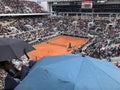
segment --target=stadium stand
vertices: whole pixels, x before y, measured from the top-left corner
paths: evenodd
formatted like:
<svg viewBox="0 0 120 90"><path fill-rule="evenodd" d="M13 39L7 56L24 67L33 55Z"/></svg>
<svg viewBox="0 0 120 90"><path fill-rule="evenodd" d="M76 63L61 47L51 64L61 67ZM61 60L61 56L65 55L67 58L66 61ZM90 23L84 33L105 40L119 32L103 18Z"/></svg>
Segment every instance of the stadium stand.
<svg viewBox="0 0 120 90"><path fill-rule="evenodd" d="M88 42L86 42L81 46L77 48L76 47L72 53L73 54L80 54L84 56L86 55L103 60L105 59L109 61L110 62L116 63L116 66L120 67L120 18L119 14L120 10L120 5L119 0L115 0L113 3L112 0L107 0L107 2L103 3L97 3L97 0L93 1L93 7L91 8L86 8L88 9L81 8L81 0L69 0L67 3L67 0L59 2L59 0L57 4L53 3L55 1L48 2L50 5L52 2L52 9L56 14L57 15L45 16L47 15L42 15L42 13L46 13L46 11L43 11L41 6L38 3L30 1L20 0L0 0L0 38L5 37L21 39L33 45L35 45L42 42L54 37L61 35L65 35L83 38L89 38ZM55 42L46 42L52 45L56 45L64 47L67 47L66 45L54 43ZM68 46L69 47L68 49L72 47L70 42ZM25 61L26 66L28 62L26 63Z"/></svg>
<svg viewBox="0 0 120 90"><path fill-rule="evenodd" d="M85 38L89 38L89 41L85 43L80 47L75 49L72 53L75 54L82 54L83 56L87 55L95 58L104 59L109 60L107 61L117 62L116 64L119 68L120 54L120 16L119 18L120 4L115 2L119 2L117 1L111 3L111 0L106 1L108 2L102 3L98 3L94 2L93 7L92 9L81 9L81 1L75 1L73 4L73 1L69 2L63 4L63 2L56 4L52 4L53 11L54 11L58 14L51 16L46 16L35 14L37 13L41 13L46 11L42 11L41 6L35 2L28 1L14 0L0 0L0 14L7 14L7 16L0 16L0 38L5 37L21 39L23 39L29 43L33 45L34 45L49 39L60 35L65 35ZM62 44L59 44L47 42L48 43L54 45L58 45L64 47L68 47ZM81 12L88 13L93 13L91 14L86 14L82 16ZM59 13L63 12L61 13L65 16L59 16ZM101 14L102 12L103 16L97 15L95 14ZM71 45L69 42L69 46L71 49ZM115 14L112 17L111 13ZM72 15L77 15L75 16L70 16ZM105 15L103 14L107 14L107 16ZM50 3L52 2L47 2ZM69 14L72 13L71 15ZM15 16L12 15L14 14ZM21 15L24 14L26 15Z"/></svg>
<svg viewBox="0 0 120 90"><path fill-rule="evenodd" d="M120 55L119 48L120 50L119 41L119 22L120 20L114 20L110 21L109 18L99 18L99 19L94 17L94 25L90 25L88 24L92 21L91 20L90 18L84 19L79 18L76 20L75 18L71 17L54 17L50 16L51 17L31 17L21 18L23 17L15 18L6 18L6 20L1 19L0 21L1 23L1 37L3 34L3 37L19 38L29 42L39 40L44 40L45 38L46 37L54 35L56 33L64 34L69 35L92 38L94 40L90 42L89 46L88 46L83 50L86 54L87 55L97 58L105 58L108 56L113 57L118 56ZM113 26L108 26L110 22L114 22L116 23L115 27ZM4 22L5 22L9 23L5 25Z"/></svg>
<svg viewBox="0 0 120 90"><path fill-rule="evenodd" d="M70 35L81 37L85 37L90 38L90 41L81 48L78 48L77 51L73 52L73 53L77 53L79 54L84 52L85 54L96 58L100 58L103 59L107 57L115 57L120 55L120 44L119 46L120 40L119 41L120 36L120 32L119 34L120 29L119 22L120 24L120 20L119 17L100 17L96 16L90 17L89 15L87 16L82 17L80 16L43 16L45 17L40 16L36 15L38 16L28 16L24 17L20 16L14 17L8 17L0 18L0 37L7 37L24 39L26 41L33 44L37 42L41 42L42 41L61 34ZM14 0L10 1L6 0L0 0L3 2L0 2L2 8L1 9L1 13L38 13L42 12L41 10L41 6L34 2L34 3L30 1L24 1ZM98 8L103 5L103 7L105 10L104 5L105 4L94 4L99 6L98 7ZM92 6L95 8L97 8L97 6ZM115 7L111 8L109 9L114 9ZM105 7L109 8L106 5L105 6ZM20 6L16 8L15 9L16 6ZM65 13L66 12L65 10L67 9L64 9ZM53 4L53 8L54 10L54 6Z"/></svg>
<svg viewBox="0 0 120 90"><path fill-rule="evenodd" d="M4 14L15 13L38 13L45 12L41 10L41 6L35 2L30 1L26 1L22 0L24 1L18 0L1 0L0 5L1 9L0 7L0 14Z"/></svg>

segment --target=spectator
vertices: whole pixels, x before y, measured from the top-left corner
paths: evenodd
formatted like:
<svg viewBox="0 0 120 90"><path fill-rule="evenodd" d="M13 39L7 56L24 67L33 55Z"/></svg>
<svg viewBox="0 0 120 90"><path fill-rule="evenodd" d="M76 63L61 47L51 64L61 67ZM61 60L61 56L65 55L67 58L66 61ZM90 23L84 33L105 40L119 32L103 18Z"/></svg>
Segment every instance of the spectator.
<svg viewBox="0 0 120 90"><path fill-rule="evenodd" d="M36 62L37 61L31 60L27 60L27 61L23 63L23 61L19 62L18 60L17 62L13 61L13 62L16 67L18 71L19 69L20 74L19 75L19 79L22 81L28 74L32 67Z"/></svg>
<svg viewBox="0 0 120 90"><path fill-rule="evenodd" d="M2 61L4 62L0 62L0 79L1 77L0 82L0 90L12 90L20 83L14 79L15 78L11 76L8 71L8 66L11 66L11 63L8 61Z"/></svg>

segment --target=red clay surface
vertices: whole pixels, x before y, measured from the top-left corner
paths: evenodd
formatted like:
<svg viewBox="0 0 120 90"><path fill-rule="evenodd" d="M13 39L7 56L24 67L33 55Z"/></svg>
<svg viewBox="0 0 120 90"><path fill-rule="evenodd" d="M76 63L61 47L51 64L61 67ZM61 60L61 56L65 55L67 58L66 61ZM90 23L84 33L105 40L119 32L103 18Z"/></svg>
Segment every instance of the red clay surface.
<svg viewBox="0 0 120 90"><path fill-rule="evenodd" d="M79 47L89 40L90 39L84 38L80 38L76 37L68 36L61 35L61 36L56 37L41 43L34 46L35 49L37 49L29 53L30 58L34 60L38 60L43 57L46 56L51 56L63 54L67 54L71 53L74 49ZM72 47L69 51L68 49L69 44L70 42Z"/></svg>

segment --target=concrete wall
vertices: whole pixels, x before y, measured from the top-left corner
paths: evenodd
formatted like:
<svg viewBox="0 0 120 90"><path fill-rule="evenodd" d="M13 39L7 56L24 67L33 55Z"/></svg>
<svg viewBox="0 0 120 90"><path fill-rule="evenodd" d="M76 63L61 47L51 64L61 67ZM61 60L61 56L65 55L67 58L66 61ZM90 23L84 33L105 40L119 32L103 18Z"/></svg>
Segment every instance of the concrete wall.
<svg viewBox="0 0 120 90"><path fill-rule="evenodd" d="M38 2L43 8L44 10L49 12L49 7L47 2L45 1L41 2L40 3Z"/></svg>
<svg viewBox="0 0 120 90"><path fill-rule="evenodd" d="M43 7L43 10L48 11L49 11L49 7L47 1L48 0L30 0L28 1L33 1L38 3L39 4Z"/></svg>

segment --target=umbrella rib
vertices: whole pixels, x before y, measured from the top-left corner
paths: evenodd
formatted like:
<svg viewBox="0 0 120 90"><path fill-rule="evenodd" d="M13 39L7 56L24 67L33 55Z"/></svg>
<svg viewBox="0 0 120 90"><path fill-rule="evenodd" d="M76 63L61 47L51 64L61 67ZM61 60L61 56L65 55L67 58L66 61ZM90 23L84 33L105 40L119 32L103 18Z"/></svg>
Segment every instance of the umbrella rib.
<svg viewBox="0 0 120 90"><path fill-rule="evenodd" d="M75 80L76 82L76 79L79 79L77 78L81 72L82 67L84 63L83 57L82 56L82 61L79 69L79 73L77 74ZM75 90L75 87L74 88Z"/></svg>
<svg viewBox="0 0 120 90"><path fill-rule="evenodd" d="M18 58L15 53L13 49L9 46L8 46L15 56L17 60L17 58ZM14 59L14 58L13 57L13 59Z"/></svg>
<svg viewBox="0 0 120 90"><path fill-rule="evenodd" d="M101 86L100 88L99 80L95 75L94 73L91 74L95 76L94 79L95 77L97 81L97 85L98 85L100 90L102 90ZM95 64L94 67L95 69ZM91 62L90 61L90 63L91 63Z"/></svg>
<svg viewBox="0 0 120 90"><path fill-rule="evenodd" d="M39 68L38 66L36 69L42 70L41 69L54 76L55 78L56 74L54 72L51 72L46 69L42 67ZM57 74L57 76L61 77L59 78L56 77L58 81L59 80L65 82L67 82L72 83L70 81L66 81L62 79L61 75L59 75Z"/></svg>
<svg viewBox="0 0 120 90"><path fill-rule="evenodd" d="M103 70L97 66L97 65L93 63L89 60L86 58L87 60L95 66L99 68L98 69L102 71L103 72L113 80L119 84L120 84L120 82L119 82L115 79L114 79L108 74Z"/></svg>

